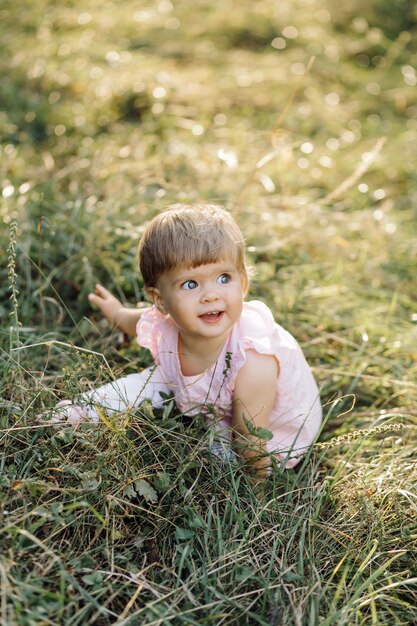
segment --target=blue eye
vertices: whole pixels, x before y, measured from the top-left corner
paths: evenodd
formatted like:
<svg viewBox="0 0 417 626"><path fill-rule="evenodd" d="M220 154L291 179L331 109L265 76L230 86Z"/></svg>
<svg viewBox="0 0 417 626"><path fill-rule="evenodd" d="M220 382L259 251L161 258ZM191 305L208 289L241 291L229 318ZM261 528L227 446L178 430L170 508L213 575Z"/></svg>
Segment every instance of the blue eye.
<svg viewBox="0 0 417 626"><path fill-rule="evenodd" d="M186 290L191 290L196 289L198 285L196 281L192 280L187 280L189 281L185 281L182 285L182 288Z"/></svg>
<svg viewBox="0 0 417 626"><path fill-rule="evenodd" d="M225 284L229 283L231 279L229 275L227 274L223 274L218 277L217 282L221 284Z"/></svg>

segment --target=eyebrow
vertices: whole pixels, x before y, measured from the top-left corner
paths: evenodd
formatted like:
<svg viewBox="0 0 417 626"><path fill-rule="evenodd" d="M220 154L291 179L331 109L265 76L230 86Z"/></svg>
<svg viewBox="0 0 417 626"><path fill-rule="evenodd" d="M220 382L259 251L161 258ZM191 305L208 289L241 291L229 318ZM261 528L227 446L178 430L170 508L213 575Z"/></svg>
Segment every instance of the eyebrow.
<svg viewBox="0 0 417 626"><path fill-rule="evenodd" d="M176 279L172 283L172 285L182 284L188 280L196 280L198 283L199 277L193 272L202 265L199 265L194 268L192 267L185 269L181 275ZM216 274L230 273L231 274L236 271L238 274L238 271L236 267L232 265L220 262L220 267L216 270Z"/></svg>
<svg viewBox="0 0 417 626"><path fill-rule="evenodd" d="M174 286L185 282L188 280L195 280L195 279L191 274L192 269L189 271L184 271L184 273L170 283Z"/></svg>

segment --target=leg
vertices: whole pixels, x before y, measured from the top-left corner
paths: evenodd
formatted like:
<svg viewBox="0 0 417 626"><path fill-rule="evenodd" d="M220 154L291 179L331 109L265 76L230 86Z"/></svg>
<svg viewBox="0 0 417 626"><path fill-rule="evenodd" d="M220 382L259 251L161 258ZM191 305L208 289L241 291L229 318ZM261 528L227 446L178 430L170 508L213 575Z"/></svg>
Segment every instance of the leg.
<svg viewBox="0 0 417 626"><path fill-rule="evenodd" d="M209 432L209 455L213 456L218 462L223 463L227 461L233 462L236 458L236 453L233 451L231 446L232 442L232 432L229 426L225 420L220 419L211 423L211 428Z"/></svg>
<svg viewBox="0 0 417 626"><path fill-rule="evenodd" d="M169 389L163 380L158 368L153 367L136 374L132 374L102 386L81 396L78 403L74 404L66 400L58 403L54 421L66 420L72 423L77 423L81 421L88 421L99 422L98 408L115 413L121 412L129 407L138 407L143 400L149 400L155 408L162 406L163 400L159 392L170 393Z"/></svg>

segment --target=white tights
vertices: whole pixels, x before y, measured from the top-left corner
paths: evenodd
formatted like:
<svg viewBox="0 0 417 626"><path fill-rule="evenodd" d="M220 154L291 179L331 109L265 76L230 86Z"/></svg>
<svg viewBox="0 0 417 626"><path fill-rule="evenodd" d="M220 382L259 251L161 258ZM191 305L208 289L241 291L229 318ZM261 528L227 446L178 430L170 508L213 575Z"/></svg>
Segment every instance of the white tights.
<svg viewBox="0 0 417 626"><path fill-rule="evenodd" d="M150 367L139 373L131 374L120 379L115 380L81 396L77 405L68 400L61 401L57 405L53 421L66 421L75 425L81 422L98 422L100 409L117 414L129 408L136 408L145 400L150 401L153 407L161 408L165 402L160 393L169 394L171 389L163 382L161 374L157 367ZM223 461L227 459L232 460L235 456L230 447L231 435L224 422L215 423L215 430L221 432L220 441L211 442L210 450L213 455Z"/></svg>
<svg viewBox="0 0 417 626"><path fill-rule="evenodd" d="M112 413L119 413L129 408L136 408L145 400L149 400L154 407L161 408L164 401L160 393L169 394L170 390L164 382L157 367L150 367L139 373L131 374L101 386L80 396L77 404L72 404L68 399L58 403L55 418L66 420L72 423L77 423L81 421L88 421L99 422L98 410L103 409Z"/></svg>

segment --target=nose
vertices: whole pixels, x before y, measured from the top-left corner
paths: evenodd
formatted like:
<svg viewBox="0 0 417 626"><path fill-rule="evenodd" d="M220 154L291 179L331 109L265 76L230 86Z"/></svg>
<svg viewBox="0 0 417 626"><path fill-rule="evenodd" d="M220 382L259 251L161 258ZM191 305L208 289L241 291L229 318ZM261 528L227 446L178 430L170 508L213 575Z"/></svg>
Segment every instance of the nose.
<svg viewBox="0 0 417 626"><path fill-rule="evenodd" d="M218 295L214 289L211 288L204 291L201 297L202 302L211 302L215 301L219 299Z"/></svg>

